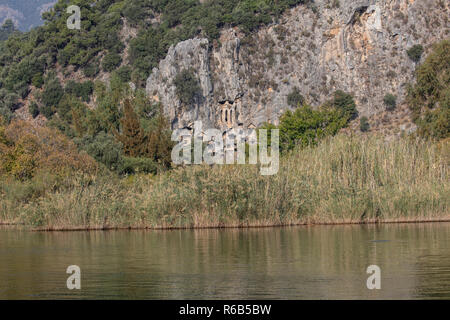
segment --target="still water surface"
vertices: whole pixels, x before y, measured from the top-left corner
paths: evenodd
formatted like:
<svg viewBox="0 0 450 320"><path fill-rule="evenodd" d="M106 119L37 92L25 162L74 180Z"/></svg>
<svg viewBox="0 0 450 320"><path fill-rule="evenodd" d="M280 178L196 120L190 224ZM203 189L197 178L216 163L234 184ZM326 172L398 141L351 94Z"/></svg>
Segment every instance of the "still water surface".
<svg viewBox="0 0 450 320"><path fill-rule="evenodd" d="M370 226L326 226L232 230L65 232L43 233L10 228L0 228L0 299L262 299L408 299L439 298L450 299L450 223L429 223ZM81 290L68 290L66 285L68 265L78 265L81 269ZM368 290L366 268L374 264L381 268L381 290Z"/></svg>

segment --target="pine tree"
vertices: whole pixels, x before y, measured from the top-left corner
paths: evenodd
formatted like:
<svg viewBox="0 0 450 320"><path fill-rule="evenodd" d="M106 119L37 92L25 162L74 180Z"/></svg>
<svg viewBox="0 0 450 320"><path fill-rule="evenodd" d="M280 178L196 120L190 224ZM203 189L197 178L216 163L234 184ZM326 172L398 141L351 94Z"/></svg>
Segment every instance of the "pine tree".
<svg viewBox="0 0 450 320"><path fill-rule="evenodd" d="M150 154L153 159L161 164L166 167L169 167L171 162L171 150L173 146L173 142L171 140L171 134L169 128L169 124L167 119L163 113L162 107L160 105L160 109L156 118L156 123L155 128L151 131L148 148Z"/></svg>
<svg viewBox="0 0 450 320"><path fill-rule="evenodd" d="M8 39L8 37L16 31L17 31L13 22L11 19L7 19L4 23L0 28L0 41L3 41Z"/></svg>
<svg viewBox="0 0 450 320"><path fill-rule="evenodd" d="M123 144L123 148L124 154L131 157L135 157L144 156L148 155L148 137L144 131L141 127L139 118L133 108L129 99L124 100L124 112L123 116L120 121L121 125L121 134L114 129L116 138Z"/></svg>

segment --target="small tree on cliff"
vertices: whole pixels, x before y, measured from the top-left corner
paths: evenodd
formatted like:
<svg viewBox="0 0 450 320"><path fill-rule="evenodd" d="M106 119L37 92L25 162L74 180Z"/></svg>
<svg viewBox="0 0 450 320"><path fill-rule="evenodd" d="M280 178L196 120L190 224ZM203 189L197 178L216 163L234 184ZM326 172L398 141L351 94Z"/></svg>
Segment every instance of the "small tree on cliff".
<svg viewBox="0 0 450 320"><path fill-rule="evenodd" d="M305 99L304 98L301 94L300 89L299 91L298 87L294 87L294 88L287 98L288 105L295 108L296 107L301 107L305 103Z"/></svg>
<svg viewBox="0 0 450 320"><path fill-rule="evenodd" d="M332 101L332 105L338 110L339 110L351 120L356 118L358 114L358 112L356 108L356 104L351 94L344 92L340 90L338 90L334 92L334 98Z"/></svg>
<svg viewBox="0 0 450 320"><path fill-rule="evenodd" d="M196 102L196 101L201 95L201 89L199 80L196 77L192 69L187 69L179 73L175 78L173 83L176 88L176 93L181 102L186 105L190 105Z"/></svg>
<svg viewBox="0 0 450 320"><path fill-rule="evenodd" d="M123 116L120 121L121 125L121 133L117 132L117 130L114 130L115 135L118 140L123 144L123 150L125 155L132 157L136 157L143 156L148 154L148 138L144 131L141 127L139 118L133 108L129 99L124 100L124 112Z"/></svg>
<svg viewBox="0 0 450 320"><path fill-rule="evenodd" d="M154 120L154 126L150 133L149 139L149 143L148 147L149 155L157 162L161 164L165 167L170 167L171 161L171 151L174 144L171 140L171 134L168 119L164 116L162 106L160 106L159 111Z"/></svg>
<svg viewBox="0 0 450 320"><path fill-rule="evenodd" d="M369 130L370 126L369 121L368 123L368 118L364 116L360 118L360 128L361 132L367 132Z"/></svg>

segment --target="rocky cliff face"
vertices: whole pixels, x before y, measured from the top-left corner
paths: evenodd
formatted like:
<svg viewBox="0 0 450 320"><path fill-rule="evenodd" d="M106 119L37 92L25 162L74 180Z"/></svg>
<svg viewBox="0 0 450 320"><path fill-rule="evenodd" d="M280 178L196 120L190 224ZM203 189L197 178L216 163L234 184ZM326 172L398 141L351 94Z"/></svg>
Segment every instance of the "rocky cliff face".
<svg viewBox="0 0 450 320"><path fill-rule="evenodd" d="M316 0L313 5L299 6L290 10L276 23L249 36L242 35L237 29L224 30L219 43L209 43L207 39L191 39L171 47L167 56L153 72L147 82L147 93L152 99L162 102L174 128L192 127L194 120L203 120L206 126L225 129L232 127L253 128L265 122L277 123L280 115L288 108L287 95L297 86L310 104L318 105L330 98L332 92L339 89L354 94L360 114L375 118L385 111L382 98L388 93L397 94L400 105L405 96L407 83L412 82L415 63L408 58L406 51L415 44L422 44L427 52L433 43L449 36L449 2L440 0L342 0L336 1ZM192 67L200 81L203 96L193 105L182 105L177 97L173 82L178 72Z"/></svg>

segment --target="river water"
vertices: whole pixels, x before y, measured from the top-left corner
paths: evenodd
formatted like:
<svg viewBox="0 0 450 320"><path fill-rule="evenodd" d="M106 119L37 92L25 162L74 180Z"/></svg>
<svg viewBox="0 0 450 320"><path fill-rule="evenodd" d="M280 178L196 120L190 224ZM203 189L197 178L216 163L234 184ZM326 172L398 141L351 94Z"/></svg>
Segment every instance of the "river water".
<svg viewBox="0 0 450 320"><path fill-rule="evenodd" d="M36 232L15 228L0 228L0 299L230 299L450 299L450 223L426 223L422 224L352 225L251 229L151 231L57 232ZM65 282L69 276L66 272L69 265L78 265L81 271L81 290L69 290ZM381 271L381 289L368 290L366 282L370 274L365 273L369 265L378 265Z"/></svg>

